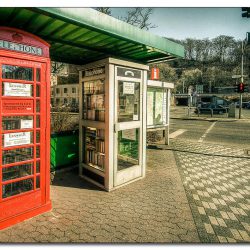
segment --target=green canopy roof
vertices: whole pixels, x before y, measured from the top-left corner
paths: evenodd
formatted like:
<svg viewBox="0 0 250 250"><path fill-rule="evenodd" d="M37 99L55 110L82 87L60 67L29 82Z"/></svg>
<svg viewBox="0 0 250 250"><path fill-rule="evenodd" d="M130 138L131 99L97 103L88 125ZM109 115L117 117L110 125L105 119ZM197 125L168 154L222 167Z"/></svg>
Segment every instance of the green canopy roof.
<svg viewBox="0 0 250 250"><path fill-rule="evenodd" d="M52 60L76 64L83 64L108 57L112 57L144 63L151 63L175 59L184 57L184 47L176 43L133 26L90 8L0 8L0 25L18 28L34 34L40 37L52 45L50 51Z"/></svg>

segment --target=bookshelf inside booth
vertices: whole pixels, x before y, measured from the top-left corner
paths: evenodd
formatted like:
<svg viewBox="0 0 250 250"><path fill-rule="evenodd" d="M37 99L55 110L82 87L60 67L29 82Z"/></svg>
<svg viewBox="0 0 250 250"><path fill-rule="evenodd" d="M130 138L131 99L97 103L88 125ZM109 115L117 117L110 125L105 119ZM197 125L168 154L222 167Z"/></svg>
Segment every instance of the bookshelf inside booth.
<svg viewBox="0 0 250 250"><path fill-rule="evenodd" d="M85 163L89 166L97 169L101 171L105 170L104 165L105 167L104 161L105 163L105 149L104 134L104 130L102 129L98 129L91 127L85 127L84 132L85 130L85 143L86 147L85 156Z"/></svg>
<svg viewBox="0 0 250 250"><path fill-rule="evenodd" d="M83 149L81 153L82 156L81 167L82 176L89 178L93 180L97 183L103 187L104 185L105 163L105 139L104 141L105 133L105 81L104 68L102 68L94 75L95 71L88 70L84 72L82 79L82 112L81 112L83 123L81 127L82 129L82 141Z"/></svg>

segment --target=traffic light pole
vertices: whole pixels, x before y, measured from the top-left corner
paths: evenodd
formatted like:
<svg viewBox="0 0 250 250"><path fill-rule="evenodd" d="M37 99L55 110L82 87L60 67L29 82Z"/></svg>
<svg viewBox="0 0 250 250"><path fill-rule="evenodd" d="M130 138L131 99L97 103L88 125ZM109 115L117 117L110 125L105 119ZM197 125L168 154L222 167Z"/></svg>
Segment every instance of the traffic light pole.
<svg viewBox="0 0 250 250"><path fill-rule="evenodd" d="M239 106L239 119L241 119L242 105L242 93L240 93L240 97Z"/></svg>

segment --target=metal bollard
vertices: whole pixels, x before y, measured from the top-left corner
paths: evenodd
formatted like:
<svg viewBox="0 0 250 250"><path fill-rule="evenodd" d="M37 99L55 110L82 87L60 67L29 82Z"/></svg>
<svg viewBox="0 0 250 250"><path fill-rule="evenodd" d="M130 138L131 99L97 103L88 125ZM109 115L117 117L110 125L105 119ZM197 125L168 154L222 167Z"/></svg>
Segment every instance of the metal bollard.
<svg viewBox="0 0 250 250"><path fill-rule="evenodd" d="M211 109L211 117L213 117L213 109Z"/></svg>

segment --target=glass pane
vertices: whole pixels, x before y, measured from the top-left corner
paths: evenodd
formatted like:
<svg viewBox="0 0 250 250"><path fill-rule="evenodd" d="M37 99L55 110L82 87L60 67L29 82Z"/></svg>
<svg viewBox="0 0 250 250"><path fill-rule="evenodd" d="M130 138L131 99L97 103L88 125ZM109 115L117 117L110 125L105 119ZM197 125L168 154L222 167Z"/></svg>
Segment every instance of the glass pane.
<svg viewBox="0 0 250 250"><path fill-rule="evenodd" d="M2 129L5 130L11 130L24 129L28 129L33 128L33 117L31 116L5 116L7 117L2 117Z"/></svg>
<svg viewBox="0 0 250 250"><path fill-rule="evenodd" d="M9 79L25 80L29 81L33 81L33 68L22 67L18 66L6 65L2 65L2 78Z"/></svg>
<svg viewBox="0 0 250 250"><path fill-rule="evenodd" d="M40 100L37 100L36 103L36 112L40 112Z"/></svg>
<svg viewBox="0 0 250 250"><path fill-rule="evenodd" d="M36 87L36 96L39 97L40 97L40 84L37 84Z"/></svg>
<svg viewBox="0 0 250 250"><path fill-rule="evenodd" d="M83 85L83 119L93 120L100 121L104 121L105 119L105 83L104 79L99 79L99 80L84 82Z"/></svg>
<svg viewBox="0 0 250 250"><path fill-rule="evenodd" d="M40 74L40 68L37 68L36 71L36 81L39 82L40 82L40 76L41 72Z"/></svg>
<svg viewBox="0 0 250 250"><path fill-rule="evenodd" d="M36 149L36 157L39 158L40 158L40 146L37 146Z"/></svg>
<svg viewBox="0 0 250 250"><path fill-rule="evenodd" d="M118 161L118 165L117 167L118 171L121 170L131 167L135 165L139 165L139 128L135 128L137 129L131 129L120 131L118 133L118 158L117 156Z"/></svg>
<svg viewBox="0 0 250 250"><path fill-rule="evenodd" d="M36 117L36 127L39 128L40 128L40 116L38 114Z"/></svg>
<svg viewBox="0 0 250 250"><path fill-rule="evenodd" d="M33 174L33 164L31 163L27 164L25 164L17 166L7 167L9 168L3 168L3 173L2 171L3 177L3 181L5 181L22 177Z"/></svg>
<svg viewBox="0 0 250 250"><path fill-rule="evenodd" d="M3 82L2 89L2 96L9 96L26 97L33 97L33 86L32 84L18 83Z"/></svg>
<svg viewBox="0 0 250 250"><path fill-rule="evenodd" d="M22 193L32 190L33 190L33 179L27 179L25 180L24 180L8 184L4 185L3 186L3 192L2 197L5 198L16 195Z"/></svg>
<svg viewBox="0 0 250 250"><path fill-rule="evenodd" d="M36 173L40 173L40 161L37 161L36 164Z"/></svg>
<svg viewBox="0 0 250 250"><path fill-rule="evenodd" d="M40 131L37 131L36 134L36 143L40 143Z"/></svg>
<svg viewBox="0 0 250 250"><path fill-rule="evenodd" d="M3 165L12 163L24 161L33 159L33 147L29 147L31 148L21 148L10 150L6 150L2 151L2 163Z"/></svg>
<svg viewBox="0 0 250 250"><path fill-rule="evenodd" d="M150 89L148 87L147 96L147 125L154 125L154 92L148 90Z"/></svg>
<svg viewBox="0 0 250 250"><path fill-rule="evenodd" d="M118 122L137 121L141 118L139 116L140 110L140 83L136 82L135 82L118 81Z"/></svg>
<svg viewBox="0 0 250 250"><path fill-rule="evenodd" d="M4 134L2 136L2 144L4 148L9 147L23 145L32 144L34 142L33 139L33 132L20 132L16 133L12 133Z"/></svg>
<svg viewBox="0 0 250 250"><path fill-rule="evenodd" d="M155 94L155 103L154 101L155 106L155 110L154 123L155 125L159 125L163 124L163 119L162 121L163 115L163 92L161 91L157 91Z"/></svg>
<svg viewBox="0 0 250 250"><path fill-rule="evenodd" d="M36 179L36 187L37 189L40 188L40 176L37 176Z"/></svg>

